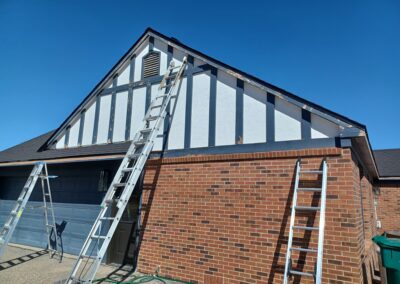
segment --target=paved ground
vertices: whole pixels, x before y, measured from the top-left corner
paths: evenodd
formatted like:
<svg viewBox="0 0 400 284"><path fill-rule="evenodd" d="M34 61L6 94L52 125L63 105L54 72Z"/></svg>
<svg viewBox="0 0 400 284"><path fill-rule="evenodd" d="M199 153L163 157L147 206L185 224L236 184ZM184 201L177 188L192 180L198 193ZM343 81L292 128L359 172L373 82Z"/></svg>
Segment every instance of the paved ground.
<svg viewBox="0 0 400 284"><path fill-rule="evenodd" d="M59 263L58 259L50 259L46 250L34 250L30 248L24 248L12 246L8 246L6 251L0 261L0 284L6 284L10 283L15 284L23 283L36 284L43 284L47 283L52 284L62 284L69 274L75 260L70 257L64 257L62 263ZM95 278L100 278L109 276L113 279L120 281L126 277L123 277L129 273L125 270L119 270L115 267L109 266L101 266ZM154 284L158 284L163 282L152 280L145 283ZM165 281L166 284L181 283L182 282L169 281ZM123 281L128 281L133 278L129 277ZM98 283L107 283L103 281Z"/></svg>

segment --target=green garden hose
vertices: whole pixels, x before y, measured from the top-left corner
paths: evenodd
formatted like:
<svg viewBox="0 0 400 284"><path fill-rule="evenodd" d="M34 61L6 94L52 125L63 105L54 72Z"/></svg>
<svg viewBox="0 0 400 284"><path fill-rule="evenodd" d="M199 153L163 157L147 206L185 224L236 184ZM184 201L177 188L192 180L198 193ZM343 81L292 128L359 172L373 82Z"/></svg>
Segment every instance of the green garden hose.
<svg viewBox="0 0 400 284"><path fill-rule="evenodd" d="M166 280L167 281L173 281L178 283L187 284L191 284L191 282L186 282L178 280L160 276L154 275L146 275L142 276L133 276L133 278L129 280L125 281L119 281L110 277L108 278L103 278L94 280L93 283L99 283L128 284L139 284L148 283L152 281L156 280L163 284L167 284Z"/></svg>

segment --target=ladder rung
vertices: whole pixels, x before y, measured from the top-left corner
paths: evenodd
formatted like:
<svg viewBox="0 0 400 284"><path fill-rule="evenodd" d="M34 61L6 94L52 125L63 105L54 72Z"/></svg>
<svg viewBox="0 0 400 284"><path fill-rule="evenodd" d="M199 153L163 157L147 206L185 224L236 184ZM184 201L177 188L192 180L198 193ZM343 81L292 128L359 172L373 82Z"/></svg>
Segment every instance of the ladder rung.
<svg viewBox="0 0 400 284"><path fill-rule="evenodd" d="M162 107L164 105L160 104L162 105L157 105L151 106L151 109L154 109Z"/></svg>
<svg viewBox="0 0 400 284"><path fill-rule="evenodd" d="M138 140L140 141L135 141L134 144L136 146L141 146L145 144L146 142L146 140Z"/></svg>
<svg viewBox="0 0 400 284"><path fill-rule="evenodd" d="M114 217L101 217L100 220L113 220L116 218Z"/></svg>
<svg viewBox="0 0 400 284"><path fill-rule="evenodd" d="M315 211L320 210L320 207L304 206L295 206L295 209L298 210L311 211Z"/></svg>
<svg viewBox="0 0 400 284"><path fill-rule="evenodd" d="M148 128L140 130L141 133L143 134L151 132L153 130L151 128Z"/></svg>
<svg viewBox="0 0 400 284"><path fill-rule="evenodd" d="M23 199L18 199L17 202L21 203L22 201L23 203Z"/></svg>
<svg viewBox="0 0 400 284"><path fill-rule="evenodd" d="M105 239L108 237L104 236L96 235L92 235L91 238L101 239Z"/></svg>
<svg viewBox="0 0 400 284"><path fill-rule="evenodd" d="M9 230L10 229L10 225L9 224L5 224L3 228L6 230Z"/></svg>
<svg viewBox="0 0 400 284"><path fill-rule="evenodd" d="M166 98L168 96L166 93L165 95L161 95L154 98L157 99ZM175 98L177 96L175 95L171 95L171 98Z"/></svg>
<svg viewBox="0 0 400 284"><path fill-rule="evenodd" d="M141 155L139 154L132 154L127 156L129 157L128 158L132 159L136 159Z"/></svg>
<svg viewBox="0 0 400 284"><path fill-rule="evenodd" d="M96 256L86 255L82 255L79 257L84 258L95 259L99 258Z"/></svg>
<svg viewBox="0 0 400 284"><path fill-rule="evenodd" d="M319 230L319 229L318 227L314 227L298 226L293 226L293 229L305 230L312 231Z"/></svg>
<svg viewBox="0 0 400 284"><path fill-rule="evenodd" d="M116 183L112 186L117 187L122 187L126 186L127 183Z"/></svg>
<svg viewBox="0 0 400 284"><path fill-rule="evenodd" d="M161 116L149 116L145 119L148 121L153 121L159 118Z"/></svg>
<svg viewBox="0 0 400 284"><path fill-rule="evenodd" d="M43 194L46 196L50 196L50 194L48 193Z"/></svg>
<svg viewBox="0 0 400 284"><path fill-rule="evenodd" d="M290 250L298 251L303 252L307 252L316 253L319 251L315 249L301 248L292 248L294 247L290 248Z"/></svg>
<svg viewBox="0 0 400 284"><path fill-rule="evenodd" d="M323 171L321 170L306 170L304 171L300 171L300 173L305 174L323 174Z"/></svg>
<svg viewBox="0 0 400 284"><path fill-rule="evenodd" d="M50 227L55 228L55 226L50 224L46 224L46 227Z"/></svg>
<svg viewBox="0 0 400 284"><path fill-rule="evenodd" d="M320 188L298 188L298 191L304 191L315 192L319 192L323 190Z"/></svg>
<svg viewBox="0 0 400 284"><path fill-rule="evenodd" d="M294 270L290 270L290 274L295 275L306 276L310 277L314 277L314 274L309 272L303 272Z"/></svg>
<svg viewBox="0 0 400 284"><path fill-rule="evenodd" d="M11 215L14 216L16 216L18 212L13 210L12 212L11 210Z"/></svg>
<svg viewBox="0 0 400 284"><path fill-rule="evenodd" d="M173 86L173 83L171 84L162 85L161 88L165 88Z"/></svg>
<svg viewBox="0 0 400 284"><path fill-rule="evenodd" d="M130 172L134 170L134 168L126 168L121 170L123 171L121 172Z"/></svg>

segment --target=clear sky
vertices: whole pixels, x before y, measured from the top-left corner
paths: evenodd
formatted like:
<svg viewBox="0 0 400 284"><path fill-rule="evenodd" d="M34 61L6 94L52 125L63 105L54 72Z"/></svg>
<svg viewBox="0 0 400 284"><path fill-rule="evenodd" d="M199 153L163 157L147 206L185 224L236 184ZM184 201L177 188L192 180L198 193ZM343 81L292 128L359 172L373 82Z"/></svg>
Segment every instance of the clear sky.
<svg viewBox="0 0 400 284"><path fill-rule="evenodd" d="M40 1L0 0L0 150L4 149L51 130L57 128L144 31L149 26L211 56L309 100L367 125L372 146L376 149L400 147L400 0L371 1L367 0L303 1L240 1L197 1L108 1L90 0Z"/></svg>

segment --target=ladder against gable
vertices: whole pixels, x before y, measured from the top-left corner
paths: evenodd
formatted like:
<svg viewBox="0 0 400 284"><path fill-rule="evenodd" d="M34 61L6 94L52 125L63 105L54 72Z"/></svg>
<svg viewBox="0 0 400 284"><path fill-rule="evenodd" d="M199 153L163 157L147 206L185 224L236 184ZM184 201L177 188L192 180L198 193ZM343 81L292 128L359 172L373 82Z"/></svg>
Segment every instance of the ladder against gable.
<svg viewBox="0 0 400 284"><path fill-rule="evenodd" d="M90 231L71 272L66 282L67 284L76 283L92 283L97 271L101 264L108 248L115 231L120 221L138 180L144 168L154 144L155 139L167 114L167 109L172 97L175 97L178 93L181 80L187 61L186 56L180 66L174 66L174 61L171 62L160 84L158 96L153 99L145 115L142 128L136 133L128 150L101 204L101 210ZM117 210L113 212L112 208L115 202Z"/></svg>

